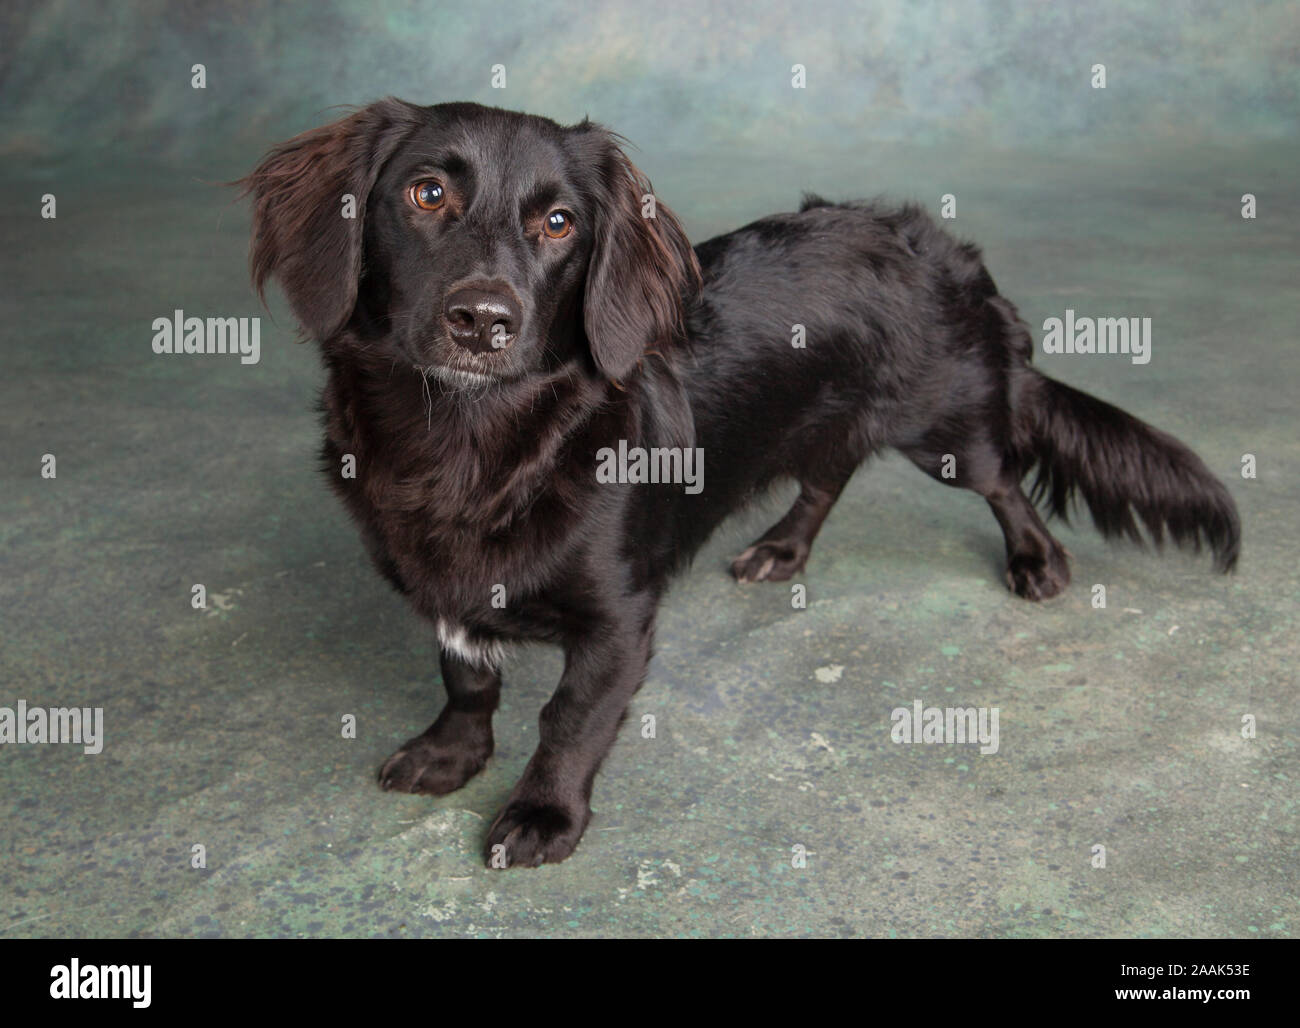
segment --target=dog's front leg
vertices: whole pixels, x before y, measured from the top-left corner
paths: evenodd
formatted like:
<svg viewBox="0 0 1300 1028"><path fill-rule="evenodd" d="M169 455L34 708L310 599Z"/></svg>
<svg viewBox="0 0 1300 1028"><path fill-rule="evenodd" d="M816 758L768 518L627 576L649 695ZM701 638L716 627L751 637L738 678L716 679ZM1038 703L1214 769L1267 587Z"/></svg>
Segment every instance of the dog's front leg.
<svg viewBox="0 0 1300 1028"><path fill-rule="evenodd" d="M540 744L488 833L484 856L489 867L532 866L565 860L575 848L591 816L589 803L593 779L614 741L629 702L644 680L651 650L654 605L647 603L634 612L625 609L616 622L593 628L566 647L566 667L554 695L540 713Z"/></svg>
<svg viewBox="0 0 1300 1028"><path fill-rule="evenodd" d="M481 770L493 751L492 716L498 705L501 682L500 673L493 667L472 665L454 653L443 649L441 656L442 677L447 694L447 703L435 722L421 735L409 740L385 762L379 773L380 784L385 790L441 795L456 791Z"/></svg>

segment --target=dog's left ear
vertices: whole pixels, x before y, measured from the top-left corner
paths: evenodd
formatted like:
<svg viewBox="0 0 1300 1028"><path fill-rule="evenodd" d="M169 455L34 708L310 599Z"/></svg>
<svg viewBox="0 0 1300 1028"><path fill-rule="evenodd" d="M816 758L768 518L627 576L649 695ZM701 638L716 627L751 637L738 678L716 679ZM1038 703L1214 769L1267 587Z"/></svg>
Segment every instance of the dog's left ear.
<svg viewBox="0 0 1300 1028"><path fill-rule="evenodd" d="M606 377L617 381L627 376L647 351L658 350L665 355L673 337L682 331L685 298L700 286L700 271L696 256L678 219L668 207L656 201L648 180L631 162L608 133L598 130L603 138L604 198L598 213L594 246L584 295L584 327L597 368Z"/></svg>

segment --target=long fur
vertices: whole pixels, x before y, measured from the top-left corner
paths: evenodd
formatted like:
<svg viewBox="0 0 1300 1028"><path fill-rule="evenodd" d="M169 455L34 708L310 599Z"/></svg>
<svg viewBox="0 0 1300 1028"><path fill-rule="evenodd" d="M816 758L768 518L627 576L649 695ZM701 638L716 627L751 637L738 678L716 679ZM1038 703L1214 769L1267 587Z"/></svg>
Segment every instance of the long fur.
<svg viewBox="0 0 1300 1028"><path fill-rule="evenodd" d="M502 646L516 640L546 640L565 648L565 672L541 716L539 749L487 833L485 857L491 866L564 860L589 823L592 782L651 658L655 611L673 573L684 567L721 521L782 478L801 486L791 510L731 563L738 582L785 581L803 572L817 533L851 474L873 453L892 446L941 483L974 491L986 500L1005 536L1007 586L1027 600L1049 599L1069 583L1069 561L1020 485L1036 468L1035 498L1063 517L1077 494L1105 534L1209 545L1223 570L1236 565L1241 529L1230 495L1185 446L1127 414L1035 371L1029 329L996 286L975 246L952 239L915 205L833 204L809 195L798 212L773 215L692 248L680 223L622 151L619 137L588 121L575 126L466 103L419 107L389 98L275 148L243 183L255 202L251 268L258 289L274 276L326 365L322 466L355 519L377 567L437 629L447 704L430 728L404 745L379 771L383 788L440 795L461 787L491 756ZM703 485L597 481L602 455L622 446L703 451ZM512 326L504 346L481 346L492 317ZM443 200L429 208L416 200L431 179ZM558 212L572 230L552 238L542 230ZM359 216L340 216L349 196Z"/></svg>
<svg viewBox="0 0 1300 1028"><path fill-rule="evenodd" d="M1178 546L1199 551L1204 543L1212 550L1218 571L1233 571L1240 553L1240 523L1235 504L1224 486L1186 445L1110 404L1035 372L1016 399L1016 412L1023 455L1036 472L1030 497L1053 515L1067 521L1076 494L1082 497L1098 530L1107 538L1125 538L1140 544L1144 541L1139 521L1158 547L1167 535Z"/></svg>

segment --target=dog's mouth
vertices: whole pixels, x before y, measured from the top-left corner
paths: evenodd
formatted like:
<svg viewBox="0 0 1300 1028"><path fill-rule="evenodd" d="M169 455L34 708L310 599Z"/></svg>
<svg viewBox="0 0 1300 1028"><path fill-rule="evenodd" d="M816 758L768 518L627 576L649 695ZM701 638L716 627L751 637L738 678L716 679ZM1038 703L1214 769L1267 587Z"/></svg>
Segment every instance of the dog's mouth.
<svg viewBox="0 0 1300 1028"><path fill-rule="evenodd" d="M445 385L453 388L464 389L480 388L494 384L502 380L501 376L439 364L430 364L417 369L428 378L433 378Z"/></svg>
<svg viewBox="0 0 1300 1028"><path fill-rule="evenodd" d="M445 336L441 336L425 351L424 362L416 362L416 368L425 378L437 382L448 389L478 390L507 380L512 377L508 358L504 352L473 352L457 345Z"/></svg>

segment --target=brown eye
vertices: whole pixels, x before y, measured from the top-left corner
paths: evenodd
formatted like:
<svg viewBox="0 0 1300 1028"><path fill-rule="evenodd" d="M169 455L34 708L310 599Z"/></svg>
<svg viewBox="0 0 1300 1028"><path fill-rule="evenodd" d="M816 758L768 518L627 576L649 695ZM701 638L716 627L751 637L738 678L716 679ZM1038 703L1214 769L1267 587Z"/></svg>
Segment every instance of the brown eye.
<svg viewBox="0 0 1300 1028"><path fill-rule="evenodd" d="M564 211L557 210L551 212L544 221L544 231L547 237L554 239L559 239L568 235L572 227L571 217Z"/></svg>
<svg viewBox="0 0 1300 1028"><path fill-rule="evenodd" d="M415 184L411 189L410 194L412 202L418 207L424 210L436 210L443 206L445 199L445 190L442 184L435 180L427 180Z"/></svg>

